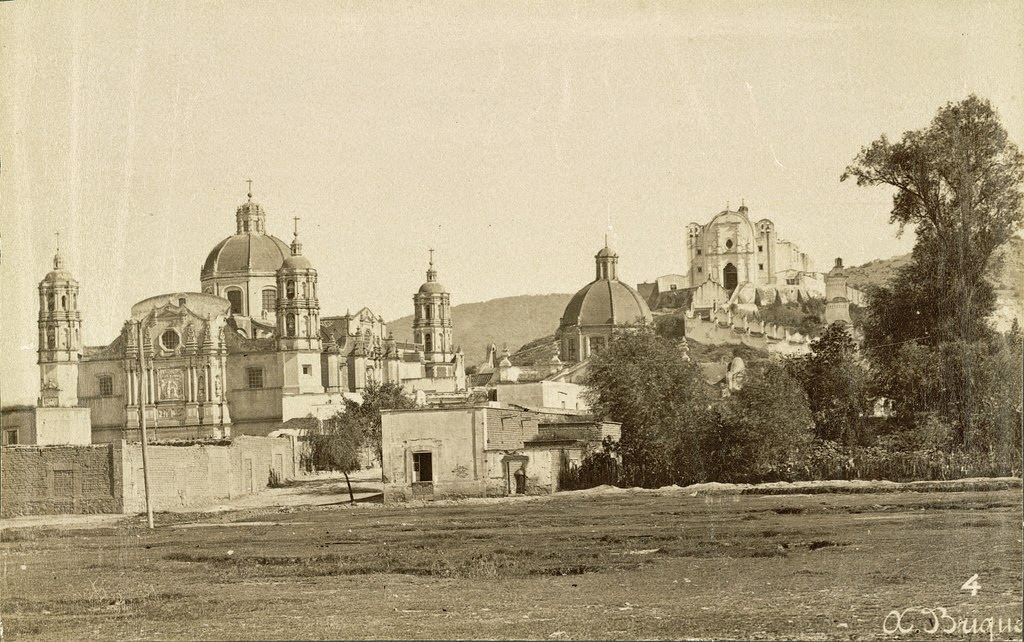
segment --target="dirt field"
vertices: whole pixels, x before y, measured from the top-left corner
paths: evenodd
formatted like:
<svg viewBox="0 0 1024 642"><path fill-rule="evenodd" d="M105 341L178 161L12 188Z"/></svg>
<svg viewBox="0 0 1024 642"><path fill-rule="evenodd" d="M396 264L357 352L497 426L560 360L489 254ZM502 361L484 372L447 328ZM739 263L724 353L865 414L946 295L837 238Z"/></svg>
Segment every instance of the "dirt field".
<svg viewBox="0 0 1024 642"><path fill-rule="evenodd" d="M33 528L3 530L0 606L4 639L99 639L522 638L561 640L585 638L914 639L1020 639L1022 560L1020 489L985 492L963 492L697 496L676 492L562 494L553 498L392 508L379 505L259 508L223 513L157 515L158 530L149 532L136 517L114 526L78 530ZM977 595L960 587L976 573Z"/></svg>

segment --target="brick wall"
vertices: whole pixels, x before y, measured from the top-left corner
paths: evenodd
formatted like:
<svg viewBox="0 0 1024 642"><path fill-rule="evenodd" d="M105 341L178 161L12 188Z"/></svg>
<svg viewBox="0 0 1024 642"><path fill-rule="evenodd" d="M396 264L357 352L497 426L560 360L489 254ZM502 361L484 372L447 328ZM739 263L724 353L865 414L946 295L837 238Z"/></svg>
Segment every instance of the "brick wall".
<svg viewBox="0 0 1024 642"><path fill-rule="evenodd" d="M121 455L119 445L103 444L86 446L13 446L0 448L0 516L7 517L38 514L118 513L122 511L121 489Z"/></svg>

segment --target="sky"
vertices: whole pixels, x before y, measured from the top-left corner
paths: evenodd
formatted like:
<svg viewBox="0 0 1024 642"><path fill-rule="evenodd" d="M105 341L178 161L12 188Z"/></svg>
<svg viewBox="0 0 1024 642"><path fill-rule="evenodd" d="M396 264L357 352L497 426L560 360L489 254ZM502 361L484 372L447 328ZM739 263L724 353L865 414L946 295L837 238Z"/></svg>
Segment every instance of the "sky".
<svg viewBox="0 0 1024 642"><path fill-rule="evenodd" d="M33 403L38 393L36 354L37 283L51 268L57 234L66 265L80 282L84 340L90 345L106 345L116 336L133 303L158 293L199 290L199 269L211 248L235 229L234 213L252 178L254 198L266 209L268 230L289 243L296 216L305 252L318 270L324 316L368 306L389 320L409 314L431 248L454 305L511 295L574 292L592 278L593 257L607 235L620 256L620 278L632 284L681 271L685 225L744 202L754 219L772 218L778 230L826 270L836 256L853 265L908 252L914 240L888 223L892 192L838 181L860 148L877 138L927 126L939 107L974 93L991 100L1015 143L1024 140L1024 4L1017 2L479 2L374 2L44 3L16 0L0 3L0 403Z"/></svg>

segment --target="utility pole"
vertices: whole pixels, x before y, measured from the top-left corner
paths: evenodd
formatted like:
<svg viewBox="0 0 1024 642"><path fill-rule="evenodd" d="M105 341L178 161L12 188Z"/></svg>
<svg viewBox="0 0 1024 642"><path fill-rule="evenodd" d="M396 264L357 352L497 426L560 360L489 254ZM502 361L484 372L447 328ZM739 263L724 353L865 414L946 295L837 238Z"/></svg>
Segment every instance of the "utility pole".
<svg viewBox="0 0 1024 642"><path fill-rule="evenodd" d="M143 334L143 323L140 319L137 323L137 340L139 359L139 417L141 432L142 454L144 486L148 524L149 529L154 529L153 515L150 496L150 481L147 457L147 439L145 410L146 394L148 387L148 378L145 373Z"/></svg>

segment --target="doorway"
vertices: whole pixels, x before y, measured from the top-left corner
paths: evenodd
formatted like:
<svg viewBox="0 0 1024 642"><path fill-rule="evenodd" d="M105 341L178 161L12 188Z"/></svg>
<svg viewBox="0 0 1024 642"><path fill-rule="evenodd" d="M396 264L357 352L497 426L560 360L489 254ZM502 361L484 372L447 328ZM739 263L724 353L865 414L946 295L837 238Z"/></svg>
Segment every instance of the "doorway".
<svg viewBox="0 0 1024 642"><path fill-rule="evenodd" d="M413 483L426 482L432 482L432 453L428 452L416 452L412 454L413 462Z"/></svg>
<svg viewBox="0 0 1024 642"><path fill-rule="evenodd" d="M731 292L738 286L738 272L736 266L730 263L723 268L724 286L727 291Z"/></svg>

